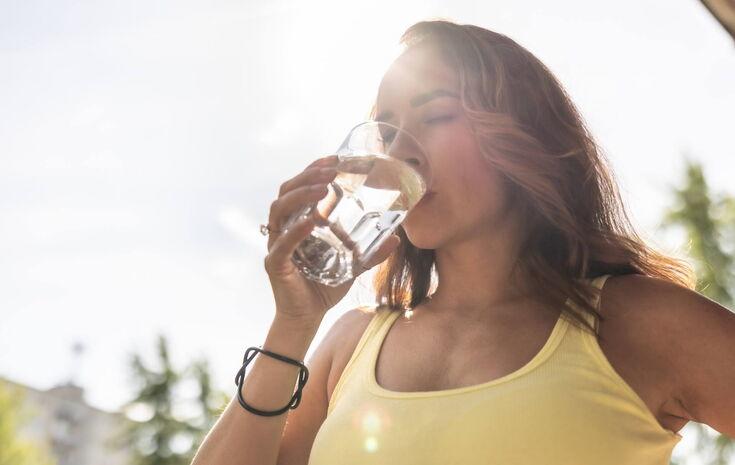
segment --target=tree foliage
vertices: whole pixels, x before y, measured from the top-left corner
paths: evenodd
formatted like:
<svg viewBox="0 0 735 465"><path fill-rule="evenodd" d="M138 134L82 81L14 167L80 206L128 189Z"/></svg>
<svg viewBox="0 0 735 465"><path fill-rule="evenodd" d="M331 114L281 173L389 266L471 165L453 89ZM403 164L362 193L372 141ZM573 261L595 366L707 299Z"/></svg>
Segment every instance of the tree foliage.
<svg viewBox="0 0 735 465"><path fill-rule="evenodd" d="M697 162L687 158L685 166L685 178L682 186L672 189L674 204L665 214L661 224L664 229L675 227L683 228L686 234L688 246L688 254L696 269L698 278L697 291L726 307L733 309L735 290L735 260L733 256L735 249L735 198L727 194L715 194L710 192L702 166ZM727 465L730 459L735 459L735 440L699 423L691 422L692 428L697 433L697 455L701 457L710 465Z"/></svg>
<svg viewBox="0 0 735 465"><path fill-rule="evenodd" d="M47 445L36 443L21 436L20 431L23 425L31 419L32 413L24 407L24 394L19 390L0 382L0 465L52 465L56 463Z"/></svg>
<svg viewBox="0 0 735 465"><path fill-rule="evenodd" d="M167 340L163 335L159 335L156 342L156 366L147 366L140 354L132 354L129 363L130 373L135 386L135 395L123 408L133 420L119 439L119 444L129 447L133 455L134 465L189 465L193 459L196 449L227 404L228 396L212 387L209 365L205 359L195 360L179 372L172 364ZM186 398L182 393L182 387L196 387L196 396ZM134 418L133 411L147 413L148 418L143 420Z"/></svg>

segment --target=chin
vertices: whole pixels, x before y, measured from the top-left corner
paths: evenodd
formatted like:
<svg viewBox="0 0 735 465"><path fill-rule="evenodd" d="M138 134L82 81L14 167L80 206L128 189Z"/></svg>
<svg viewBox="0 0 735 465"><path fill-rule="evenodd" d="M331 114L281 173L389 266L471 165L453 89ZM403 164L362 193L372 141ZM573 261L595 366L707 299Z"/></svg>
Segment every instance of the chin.
<svg viewBox="0 0 735 465"><path fill-rule="evenodd" d="M411 244L416 247L422 249L435 249L439 247L441 240L435 225L428 225L419 227L415 225L407 225L405 221L404 221L403 225L406 236Z"/></svg>
<svg viewBox="0 0 735 465"><path fill-rule="evenodd" d="M408 213L401 225L409 241L416 247L423 249L436 249L441 240L440 238L436 212L426 206L419 205Z"/></svg>

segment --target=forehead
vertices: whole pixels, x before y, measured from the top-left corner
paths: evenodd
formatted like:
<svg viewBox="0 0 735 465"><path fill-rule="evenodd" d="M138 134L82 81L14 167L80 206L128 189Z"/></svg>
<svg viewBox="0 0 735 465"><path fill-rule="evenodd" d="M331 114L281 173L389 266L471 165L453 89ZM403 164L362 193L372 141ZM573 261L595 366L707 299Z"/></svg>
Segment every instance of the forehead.
<svg viewBox="0 0 735 465"><path fill-rule="evenodd" d="M407 101L415 95L419 93L433 90L437 88L442 88L458 93L459 85L457 73L445 63L437 52L426 47L413 47L402 54L391 64L381 81L378 92L378 106L383 102L394 101L398 99Z"/></svg>

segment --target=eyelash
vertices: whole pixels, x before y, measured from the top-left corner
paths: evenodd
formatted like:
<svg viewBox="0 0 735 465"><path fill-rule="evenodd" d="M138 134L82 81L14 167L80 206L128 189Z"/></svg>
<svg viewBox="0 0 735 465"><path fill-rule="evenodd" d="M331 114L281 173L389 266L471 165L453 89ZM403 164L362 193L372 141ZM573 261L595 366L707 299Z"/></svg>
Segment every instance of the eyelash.
<svg viewBox="0 0 735 465"><path fill-rule="evenodd" d="M441 121L448 121L450 120L455 116L451 115L443 115L445 116L440 116L433 118L428 119L424 121L425 123L430 124Z"/></svg>
<svg viewBox="0 0 735 465"><path fill-rule="evenodd" d="M444 121L448 121L453 119L455 115L444 115L425 120L424 123L429 124L433 124L437 122ZM385 143L391 143L396 134L383 135L383 139Z"/></svg>

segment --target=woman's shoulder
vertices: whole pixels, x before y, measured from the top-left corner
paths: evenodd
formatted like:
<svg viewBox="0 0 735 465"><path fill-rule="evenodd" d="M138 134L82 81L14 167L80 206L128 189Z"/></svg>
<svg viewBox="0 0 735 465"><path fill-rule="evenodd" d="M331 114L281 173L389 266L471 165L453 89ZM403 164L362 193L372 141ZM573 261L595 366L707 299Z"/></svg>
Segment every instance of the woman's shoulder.
<svg viewBox="0 0 735 465"><path fill-rule="evenodd" d="M327 398L330 399L333 391L345 368L363 335L372 321L381 311L385 311L382 307L376 306L360 306L347 311L337 319L330 330L333 334L334 344L332 345L331 366L327 386Z"/></svg>
<svg viewBox="0 0 735 465"><path fill-rule="evenodd" d="M713 339L697 329L699 323L709 315L717 313L717 305L694 290L662 278L633 274L609 277L601 295L600 312L606 320L601 326L601 336L608 342L601 344L605 355L617 371L647 402L660 420L664 418L667 428L678 431L692 416L683 409L681 373L692 371L681 365L681 353L687 353L693 364L700 364L705 358L697 360L690 348L706 346L702 341Z"/></svg>
<svg viewBox="0 0 735 465"><path fill-rule="evenodd" d="M349 310L340 316L335 322L331 331L335 333L336 344L333 353L335 362L339 357L344 358L345 354L348 360L363 334L373 320L379 313L388 310L383 307L375 305L364 305Z"/></svg>

